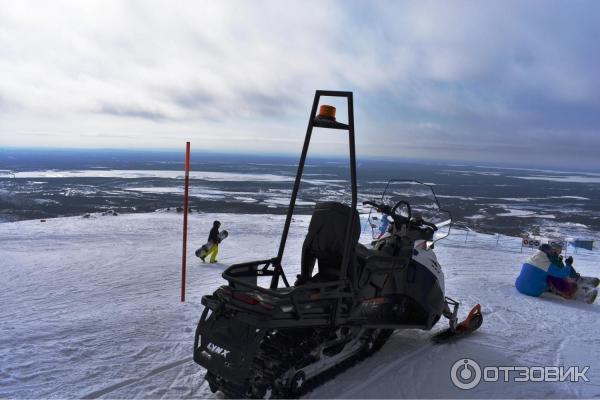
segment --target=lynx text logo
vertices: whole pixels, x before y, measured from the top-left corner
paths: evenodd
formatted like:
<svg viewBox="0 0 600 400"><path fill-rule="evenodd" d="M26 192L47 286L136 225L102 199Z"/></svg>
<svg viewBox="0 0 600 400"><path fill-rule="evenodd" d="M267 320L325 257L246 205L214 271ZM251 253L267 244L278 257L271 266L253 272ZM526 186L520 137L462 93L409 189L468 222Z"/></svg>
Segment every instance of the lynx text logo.
<svg viewBox="0 0 600 400"><path fill-rule="evenodd" d="M219 355L225 358L226 358L230 351L223 348L212 343L210 343L207 345L207 349L211 352Z"/></svg>

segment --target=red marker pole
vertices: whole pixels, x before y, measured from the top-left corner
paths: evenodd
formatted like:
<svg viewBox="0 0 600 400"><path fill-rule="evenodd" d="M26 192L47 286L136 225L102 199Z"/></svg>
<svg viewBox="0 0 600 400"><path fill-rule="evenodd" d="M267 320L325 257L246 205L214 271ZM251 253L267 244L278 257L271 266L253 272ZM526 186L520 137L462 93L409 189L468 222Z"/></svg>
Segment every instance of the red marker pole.
<svg viewBox="0 0 600 400"><path fill-rule="evenodd" d="M185 174L184 192L183 223L183 239L182 262L182 272L181 295L181 301L185 302L186 274L186 259L187 237L188 202L189 175L190 163L190 142L186 142Z"/></svg>

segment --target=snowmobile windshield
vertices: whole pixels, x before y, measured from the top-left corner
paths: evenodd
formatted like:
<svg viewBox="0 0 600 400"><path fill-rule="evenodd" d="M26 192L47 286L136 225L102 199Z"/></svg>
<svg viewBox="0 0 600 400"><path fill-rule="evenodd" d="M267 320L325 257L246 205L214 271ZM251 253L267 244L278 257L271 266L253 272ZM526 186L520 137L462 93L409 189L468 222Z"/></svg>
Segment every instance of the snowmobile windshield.
<svg viewBox="0 0 600 400"><path fill-rule="evenodd" d="M441 208L432 186L417 181L395 180L390 180L383 191L378 203L388 205L393 211L397 215L414 220L422 219L429 223L435 224L437 230L434 235L433 242L449 236L452 221L451 214L447 211ZM373 238L379 238L384 236L392 219L377 210L373 209L369 215L369 223L373 232Z"/></svg>

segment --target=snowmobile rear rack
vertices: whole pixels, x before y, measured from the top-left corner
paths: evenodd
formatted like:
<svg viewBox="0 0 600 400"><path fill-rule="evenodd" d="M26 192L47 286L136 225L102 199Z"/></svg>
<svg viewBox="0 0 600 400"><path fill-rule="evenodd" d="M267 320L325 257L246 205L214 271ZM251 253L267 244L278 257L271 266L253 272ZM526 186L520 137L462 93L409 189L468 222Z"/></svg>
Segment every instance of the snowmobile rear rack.
<svg viewBox="0 0 600 400"><path fill-rule="evenodd" d="M329 302L352 297L351 293L345 289L349 288L346 280L337 280L324 282L310 283L299 286L275 289L265 288L257 285L257 277L263 277L274 276L277 272L276 266L277 258L255 261L233 265L224 272L223 276L228 282L230 288L246 292L258 297L269 299L273 304L272 308L279 307L283 309L289 305L289 312L293 313L298 321L304 317L306 313L302 304L308 300L312 301L317 300ZM310 311L313 320L308 319L302 322L301 325L323 324L331 322L330 314L324 310L321 314ZM249 311L249 319L256 323L257 312L261 311L255 307L248 307L238 303L237 307L241 307ZM211 297L204 296L202 303L212 309ZM273 322L264 326L277 327L277 318Z"/></svg>
<svg viewBox="0 0 600 400"><path fill-rule="evenodd" d="M277 273L276 269L270 270L269 267L274 266L277 261L277 257L268 260L256 261L237 264L233 265L223 273L223 277L229 282L232 287L240 286L254 289L273 296L280 297L286 296L288 292L282 292L277 290L269 289L258 286L256 281L258 276L272 276ZM327 287L339 285L345 281L338 280L301 286L300 288L314 288ZM257 267L262 266L262 268Z"/></svg>
<svg viewBox="0 0 600 400"><path fill-rule="evenodd" d="M286 288L291 287L282 266L282 260L303 173L309 146L314 128L347 130L349 138L349 156L351 187L351 210L356 210L357 202L357 187L354 125L353 98L352 92L339 91L317 90L314 99L309 119L303 147L299 162L277 256L267 260L256 261L233 265L222 274L223 278L233 284L256 290L275 297L288 296L290 294L276 293L280 276ZM339 274L340 280L328 282L324 285L310 285L303 287L301 291L317 289L322 286L339 288L336 307L331 319L331 324L336 324L339 318L341 301L344 297L340 292L344 288L350 288L351 284L346 279L351 258L353 226L356 222L358 217L356 213L352 212L345 232L341 266ZM338 97L347 99L347 106L348 124L335 121L335 116L317 114L317 110L321 97ZM257 276L271 276L270 290L256 286Z"/></svg>

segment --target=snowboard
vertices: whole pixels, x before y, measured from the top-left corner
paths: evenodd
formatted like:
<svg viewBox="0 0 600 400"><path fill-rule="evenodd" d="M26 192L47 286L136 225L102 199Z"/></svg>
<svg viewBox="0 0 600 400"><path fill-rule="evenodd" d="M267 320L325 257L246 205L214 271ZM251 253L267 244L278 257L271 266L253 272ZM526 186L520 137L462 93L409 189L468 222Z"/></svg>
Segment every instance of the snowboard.
<svg viewBox="0 0 600 400"><path fill-rule="evenodd" d="M598 292L593 285L596 282L590 277L584 277L583 281L581 278L575 279L568 278L567 282L571 285L571 289L566 293L556 289L551 283L549 286L549 292L568 300L578 301L592 304L596 299ZM584 284L587 282L591 284L588 285ZM585 278L590 278L587 281Z"/></svg>
<svg viewBox="0 0 600 400"><path fill-rule="evenodd" d="M598 287L600 284L600 279L596 277L582 276L578 276L580 277L573 280L579 285L581 285L593 288Z"/></svg>
<svg viewBox="0 0 600 400"><path fill-rule="evenodd" d="M580 301L590 304L594 303L597 297L598 293L596 289L590 287L582 286L584 285L579 285L573 297L573 300Z"/></svg>
<svg viewBox="0 0 600 400"><path fill-rule="evenodd" d="M208 254L215 244L212 240L211 240L199 248L195 251L195 255L200 258L204 258ZM219 237L220 241L222 241L228 237L228 230L224 230L219 233Z"/></svg>

